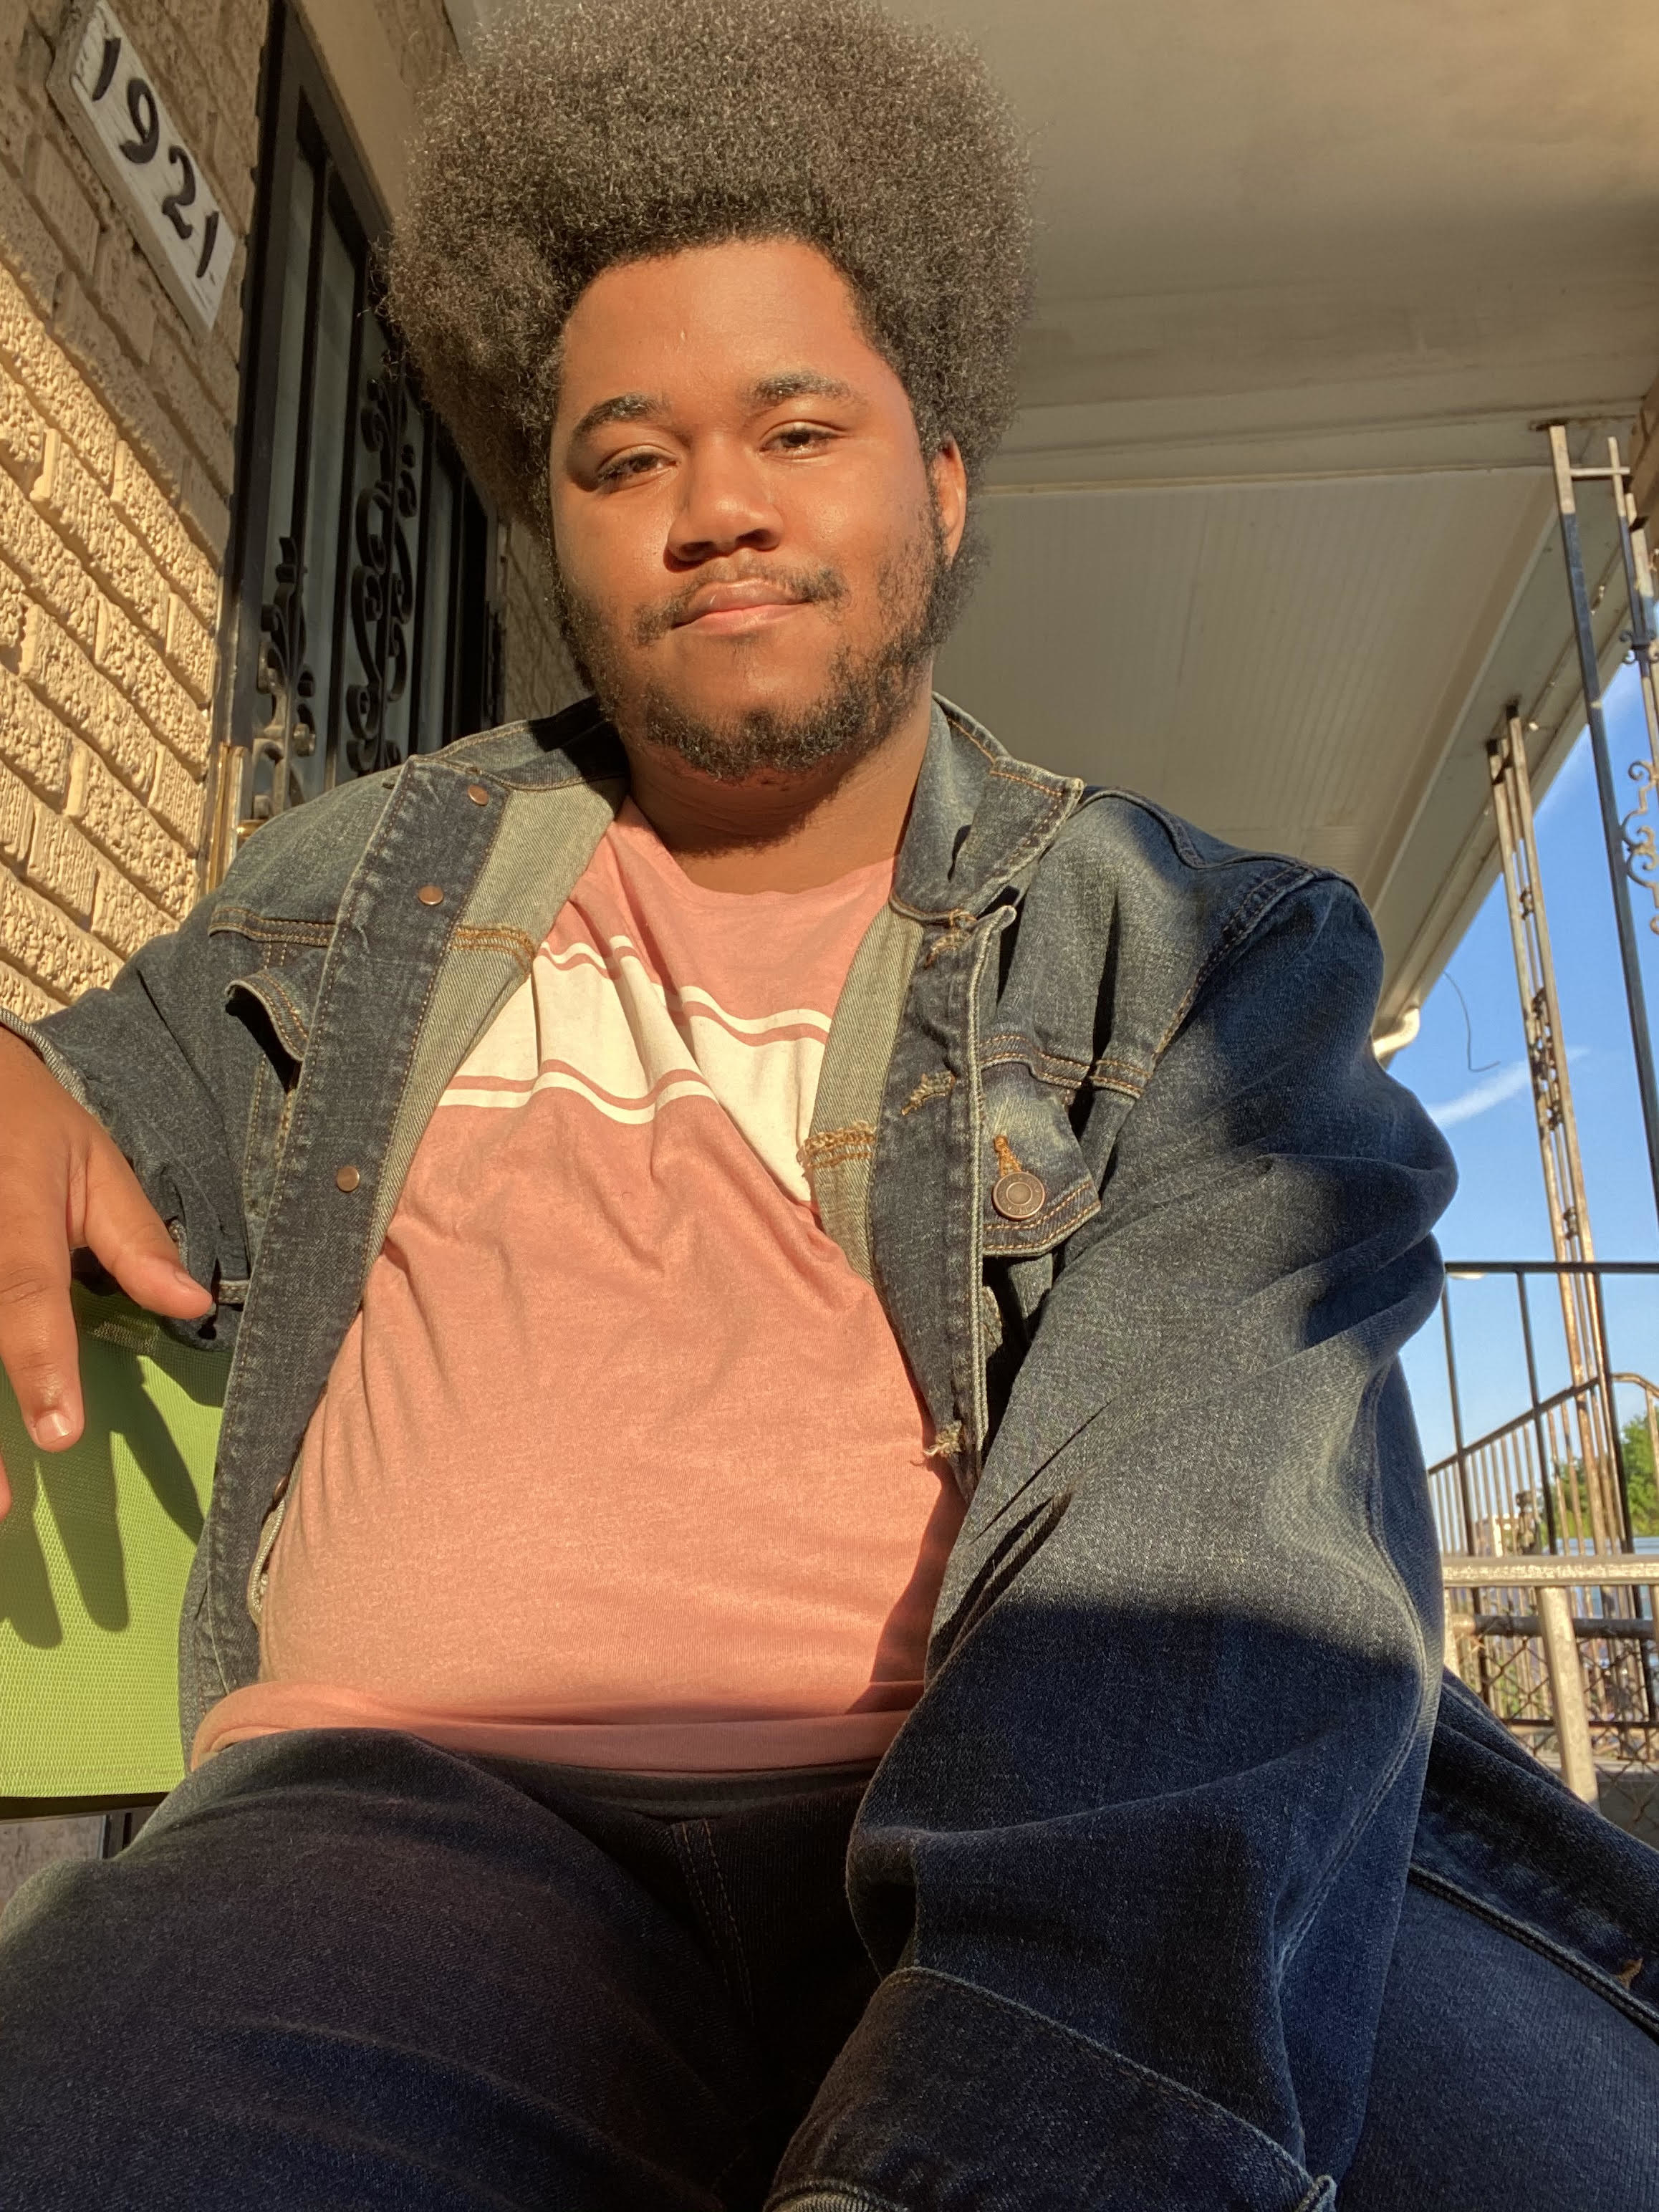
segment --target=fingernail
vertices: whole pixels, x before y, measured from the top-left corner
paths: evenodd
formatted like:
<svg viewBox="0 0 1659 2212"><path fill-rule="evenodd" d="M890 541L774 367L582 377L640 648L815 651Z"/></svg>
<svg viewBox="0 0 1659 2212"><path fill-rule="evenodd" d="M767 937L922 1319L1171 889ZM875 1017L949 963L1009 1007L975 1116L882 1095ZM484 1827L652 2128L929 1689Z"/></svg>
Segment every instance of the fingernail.
<svg viewBox="0 0 1659 2212"><path fill-rule="evenodd" d="M73 1425L69 1416L61 1409L53 1408L39 1416L32 1425L32 1433L36 1443L43 1446L47 1446L67 1440L72 1433Z"/></svg>

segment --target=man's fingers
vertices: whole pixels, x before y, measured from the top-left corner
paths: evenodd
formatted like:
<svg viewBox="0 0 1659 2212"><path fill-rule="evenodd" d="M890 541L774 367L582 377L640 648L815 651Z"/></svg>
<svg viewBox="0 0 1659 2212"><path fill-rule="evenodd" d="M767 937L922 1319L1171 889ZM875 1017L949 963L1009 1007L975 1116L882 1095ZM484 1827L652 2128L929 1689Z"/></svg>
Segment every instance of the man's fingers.
<svg viewBox="0 0 1659 2212"><path fill-rule="evenodd" d="M198 1318L212 1308L213 1297L185 1271L167 1229L149 1203L130 1167L112 1146L101 1139L94 1144L70 1193L9 1178L0 1208L8 1231L0 1266L0 1364L10 1379L26 1426L36 1446L49 1452L65 1449L82 1435L84 1419L78 1367L78 1345L70 1293L70 1243L88 1245L130 1297L149 1310L178 1318Z"/></svg>
<svg viewBox="0 0 1659 2212"><path fill-rule="evenodd" d="M88 1162L84 1213L79 1237L134 1301L150 1310L175 1318L198 1318L210 1310L215 1300L185 1269L167 1228L146 1199L134 1173L112 1144L100 1145Z"/></svg>
<svg viewBox="0 0 1659 2212"><path fill-rule="evenodd" d="M130 1167L101 1127L63 1091L26 1045L0 1031L0 1365L10 1379L28 1432L38 1448L58 1451L74 1443L84 1427L77 1342L70 1287L71 1249L88 1245L130 1297L151 1310L175 1318L198 1318L211 1310L214 1299L184 1270L166 1226L153 1210ZM10 1498L0 1472L0 1514Z"/></svg>
<svg viewBox="0 0 1659 2212"><path fill-rule="evenodd" d="M80 1436L82 1424L76 1337L69 1291L69 1255L61 1212L37 1193L33 1200L8 1207L6 1249L0 1261L0 1364L11 1381L27 1428L38 1447L60 1450Z"/></svg>

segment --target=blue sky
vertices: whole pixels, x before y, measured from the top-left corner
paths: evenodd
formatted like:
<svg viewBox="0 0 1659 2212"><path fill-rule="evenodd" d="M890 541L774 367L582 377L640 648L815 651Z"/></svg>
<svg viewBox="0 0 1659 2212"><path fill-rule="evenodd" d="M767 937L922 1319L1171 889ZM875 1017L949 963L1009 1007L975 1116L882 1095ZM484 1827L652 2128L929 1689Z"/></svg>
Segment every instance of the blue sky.
<svg viewBox="0 0 1659 2212"><path fill-rule="evenodd" d="M1439 1122L1457 1158L1461 1186L1438 1232L1447 1260L1551 1257L1549 1229L1512 952L1501 884L1494 886L1424 1007L1419 1037L1392 1060L1391 1072L1418 1095ZM1583 736L1537 810L1537 842L1597 1257L1659 1261L1659 1229L1644 1137L1589 738ZM1452 1305L1467 1437L1506 1419L1526 1404L1523 1357L1512 1281L1455 1282ZM1608 1287L1607 1304L1614 1366L1659 1376L1659 1286L1640 1279ZM1430 1459L1450 1448L1441 1331L1437 1321L1409 1348L1407 1364ZM1636 797L1626 765L1647 751L1639 690L1628 667L1608 689L1609 744L1626 809ZM1540 1280L1531 1292L1546 1390L1566 1380L1553 1285ZM1647 925L1658 908L1643 890L1635 903L1651 1022L1659 1032L1659 937Z"/></svg>

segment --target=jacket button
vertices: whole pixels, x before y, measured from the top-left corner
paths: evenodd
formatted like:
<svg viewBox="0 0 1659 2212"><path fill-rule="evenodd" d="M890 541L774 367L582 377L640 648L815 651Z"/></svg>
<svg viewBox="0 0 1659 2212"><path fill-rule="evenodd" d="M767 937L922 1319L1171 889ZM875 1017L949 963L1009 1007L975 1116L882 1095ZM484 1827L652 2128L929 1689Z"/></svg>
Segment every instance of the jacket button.
<svg viewBox="0 0 1659 2212"><path fill-rule="evenodd" d="M487 787L475 781L466 786L466 795L471 802L479 806L488 805L490 794Z"/></svg>
<svg viewBox="0 0 1659 2212"><path fill-rule="evenodd" d="M355 1164L346 1164L337 1170L334 1179L337 1188L343 1193L349 1194L357 1188L361 1181L360 1170Z"/></svg>
<svg viewBox="0 0 1659 2212"><path fill-rule="evenodd" d="M1028 1170L1021 1170L1000 1176L993 1188L992 1200L996 1210L1005 1218L1016 1222L1027 1221L1040 1213L1046 1201L1046 1188L1040 1177Z"/></svg>
<svg viewBox="0 0 1659 2212"><path fill-rule="evenodd" d="M416 894L419 902L427 907L435 907L442 903L445 895L441 887L435 884L428 884L420 887Z"/></svg>

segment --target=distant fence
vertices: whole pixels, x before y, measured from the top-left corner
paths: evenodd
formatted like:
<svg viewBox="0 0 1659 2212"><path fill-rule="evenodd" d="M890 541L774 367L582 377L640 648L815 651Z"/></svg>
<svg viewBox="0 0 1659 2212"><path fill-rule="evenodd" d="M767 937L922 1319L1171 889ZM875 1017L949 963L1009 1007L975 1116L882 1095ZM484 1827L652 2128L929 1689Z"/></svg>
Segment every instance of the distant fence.
<svg viewBox="0 0 1659 2212"><path fill-rule="evenodd" d="M1559 1768L1569 1788L1659 1843L1659 1656L1654 1632L1659 1606L1659 1547L1643 1542L1659 1456L1659 1333L1651 1344L1620 1336L1626 1364L1615 1369L1604 1286L1612 1279L1645 1278L1659 1285L1659 1264L1452 1261L1439 1319L1453 1444L1428 1469L1447 1593L1445 1662L1534 1752ZM1460 1358L1451 1304L1455 1284L1492 1278L1513 1279L1522 1387L1514 1414L1476 1436L1468 1434L1463 1406L1475 1370ZM1540 1334L1547 1333L1556 1364L1565 1356L1571 1376L1561 1388L1543 1389ZM1553 1295L1542 1314L1533 1304L1540 1277Z"/></svg>

